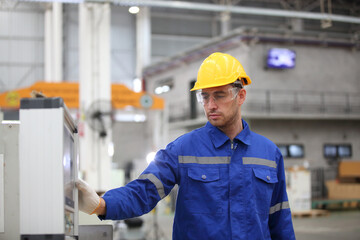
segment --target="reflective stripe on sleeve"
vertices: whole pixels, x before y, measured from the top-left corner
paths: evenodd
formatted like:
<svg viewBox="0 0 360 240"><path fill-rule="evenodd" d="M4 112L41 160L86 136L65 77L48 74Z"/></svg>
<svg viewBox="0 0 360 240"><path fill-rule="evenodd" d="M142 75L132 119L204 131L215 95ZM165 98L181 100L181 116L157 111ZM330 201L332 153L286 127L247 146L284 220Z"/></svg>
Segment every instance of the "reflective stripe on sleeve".
<svg viewBox="0 0 360 240"><path fill-rule="evenodd" d="M274 168L278 167L275 161L270 161L272 160L258 158L252 157L243 157L243 164L250 164L266 166Z"/></svg>
<svg viewBox="0 0 360 240"><path fill-rule="evenodd" d="M159 195L162 200L165 196L164 187L162 183L154 174L150 173L151 174L144 174L140 175L138 179L147 179L151 181L156 187Z"/></svg>
<svg viewBox="0 0 360 240"><path fill-rule="evenodd" d="M283 209L288 209L290 208L289 203L287 200L286 202L282 202L275 205L271 207L270 206L269 215L274 213Z"/></svg>
<svg viewBox="0 0 360 240"><path fill-rule="evenodd" d="M179 163L188 163L207 164L229 164L230 162L231 157L227 156L221 157L206 157L188 156L178 156L178 159Z"/></svg>

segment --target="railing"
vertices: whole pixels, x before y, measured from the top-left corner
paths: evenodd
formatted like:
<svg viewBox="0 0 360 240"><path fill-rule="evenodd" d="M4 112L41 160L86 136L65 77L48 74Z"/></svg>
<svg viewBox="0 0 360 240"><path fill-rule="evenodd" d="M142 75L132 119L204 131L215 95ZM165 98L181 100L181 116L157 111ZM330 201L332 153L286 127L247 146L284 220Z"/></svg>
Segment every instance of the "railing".
<svg viewBox="0 0 360 240"><path fill-rule="evenodd" d="M314 114L343 114L347 115L352 114L360 114L360 93L325 92L309 91L267 90L251 90L247 96L246 102L244 105L244 109L251 111L264 111L268 113L280 113L303 114L313 113Z"/></svg>
<svg viewBox="0 0 360 240"><path fill-rule="evenodd" d="M336 92L301 91L281 90L258 90L250 89L247 94L247 98L242 108L243 114L250 116L254 115L266 117L270 115L274 117L279 116L284 116L288 115L295 116L300 118L304 116L311 117L325 116L350 117L360 117L360 93ZM191 119L189 101L181 101L177 102L169 103L170 111L170 122L182 121ZM204 116L204 112L202 106L198 105L196 111L198 117Z"/></svg>
<svg viewBox="0 0 360 240"><path fill-rule="evenodd" d="M337 166L328 166L330 167L322 168L318 168L310 169L311 173L311 193L312 199L322 199L327 198L327 194L326 181L331 180L335 180L337 176Z"/></svg>

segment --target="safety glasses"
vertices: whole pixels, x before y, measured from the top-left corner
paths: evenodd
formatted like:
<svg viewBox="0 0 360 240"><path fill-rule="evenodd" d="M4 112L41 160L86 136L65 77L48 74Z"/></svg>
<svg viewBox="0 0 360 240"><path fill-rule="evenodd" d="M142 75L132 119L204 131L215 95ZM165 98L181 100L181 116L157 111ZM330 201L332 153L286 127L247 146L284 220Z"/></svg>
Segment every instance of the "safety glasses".
<svg viewBox="0 0 360 240"><path fill-rule="evenodd" d="M200 103L204 105L208 104L212 100L211 99L217 104L224 104L229 102L235 99L240 89L239 87L233 87L226 90L218 90L211 92L210 92L199 90L196 92L197 100Z"/></svg>

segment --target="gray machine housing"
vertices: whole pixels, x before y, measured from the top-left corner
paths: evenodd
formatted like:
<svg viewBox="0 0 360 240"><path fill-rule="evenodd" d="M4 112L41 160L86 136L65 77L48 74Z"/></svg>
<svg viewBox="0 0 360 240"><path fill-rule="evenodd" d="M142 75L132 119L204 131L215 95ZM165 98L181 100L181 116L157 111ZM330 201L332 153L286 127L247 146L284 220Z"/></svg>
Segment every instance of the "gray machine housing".
<svg viewBox="0 0 360 240"><path fill-rule="evenodd" d="M19 156L20 230L21 239L31 240L32 239L78 239L78 193L74 183L78 175L78 143L76 126L69 112L61 98L30 98L21 100L20 109Z"/></svg>
<svg viewBox="0 0 360 240"><path fill-rule="evenodd" d="M0 240L33 240L62 240L79 239L87 240L113 239L113 225L78 225L78 193L74 183L77 178L78 166L78 146L77 129L66 107L61 98L45 98L43 99L25 99L21 101L20 121L2 121L2 114L0 110Z"/></svg>

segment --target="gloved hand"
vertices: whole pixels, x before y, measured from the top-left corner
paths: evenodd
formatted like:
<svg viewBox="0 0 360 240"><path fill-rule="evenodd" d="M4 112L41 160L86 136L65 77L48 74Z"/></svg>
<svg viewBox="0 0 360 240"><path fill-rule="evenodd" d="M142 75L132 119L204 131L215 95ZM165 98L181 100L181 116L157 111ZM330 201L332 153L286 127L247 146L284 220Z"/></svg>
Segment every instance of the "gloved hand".
<svg viewBox="0 0 360 240"><path fill-rule="evenodd" d="M100 198L93 188L90 187L86 182L81 179L77 179L75 183L79 191L78 200L80 212L81 211L91 215L92 214L97 210L100 205Z"/></svg>

